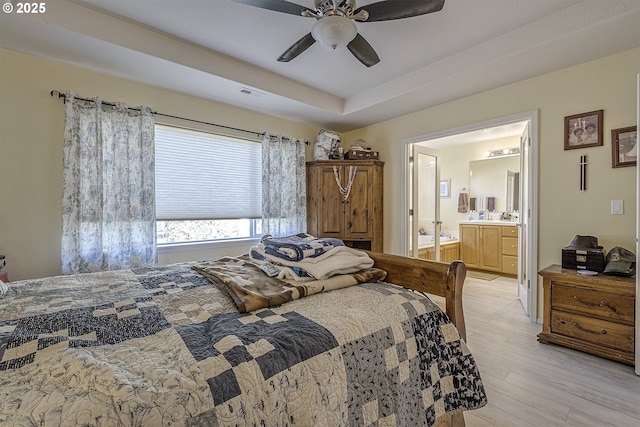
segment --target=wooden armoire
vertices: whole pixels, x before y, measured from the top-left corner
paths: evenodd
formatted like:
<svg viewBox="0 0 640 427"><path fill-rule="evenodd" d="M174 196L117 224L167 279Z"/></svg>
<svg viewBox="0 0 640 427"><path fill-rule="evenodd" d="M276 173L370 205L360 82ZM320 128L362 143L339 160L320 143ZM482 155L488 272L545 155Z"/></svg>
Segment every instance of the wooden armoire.
<svg viewBox="0 0 640 427"><path fill-rule="evenodd" d="M347 246L379 252L383 252L383 170L384 162L373 160L320 160L307 163L307 227L308 233L317 237L331 237L343 240Z"/></svg>

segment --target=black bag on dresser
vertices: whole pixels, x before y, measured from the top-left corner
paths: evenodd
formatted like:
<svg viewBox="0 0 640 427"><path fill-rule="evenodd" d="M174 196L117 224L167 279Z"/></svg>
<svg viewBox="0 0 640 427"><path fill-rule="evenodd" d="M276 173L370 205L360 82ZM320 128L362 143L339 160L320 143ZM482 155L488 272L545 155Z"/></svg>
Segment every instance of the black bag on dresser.
<svg viewBox="0 0 640 427"><path fill-rule="evenodd" d="M584 270L588 270L595 271L599 273L603 272L605 265L605 252L603 247L598 245L597 237L591 236L584 236L576 235L570 245L567 246L562 249L562 267L567 269Z"/></svg>

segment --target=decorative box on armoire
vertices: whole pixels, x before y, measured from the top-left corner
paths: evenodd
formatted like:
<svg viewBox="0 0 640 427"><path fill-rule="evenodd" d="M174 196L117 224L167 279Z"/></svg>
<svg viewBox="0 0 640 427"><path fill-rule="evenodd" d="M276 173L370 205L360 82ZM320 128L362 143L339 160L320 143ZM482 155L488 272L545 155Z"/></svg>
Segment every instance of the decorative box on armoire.
<svg viewBox="0 0 640 427"><path fill-rule="evenodd" d="M317 237L331 237L343 240L347 246L379 252L383 251L383 162L375 160L318 160L307 163L307 232Z"/></svg>

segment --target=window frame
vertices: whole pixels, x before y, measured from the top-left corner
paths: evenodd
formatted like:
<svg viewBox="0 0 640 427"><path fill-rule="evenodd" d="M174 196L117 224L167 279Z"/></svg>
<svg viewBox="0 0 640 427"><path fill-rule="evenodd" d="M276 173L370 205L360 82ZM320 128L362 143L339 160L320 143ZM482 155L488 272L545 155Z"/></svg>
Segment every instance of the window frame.
<svg viewBox="0 0 640 427"><path fill-rule="evenodd" d="M229 219L248 219L250 223L249 227L250 231L249 236L213 239L191 240L192 241L156 243L156 247L159 254L175 252L213 249L227 247L245 247L248 245L256 245L260 240L263 234L257 234L258 225L262 218L226 218ZM258 139L247 138L235 135L230 135L217 132L205 126L186 126L167 121L159 122L157 121L154 126L159 126L180 128L196 132L200 132L220 137L224 139L235 139L253 142L257 144L262 142ZM171 220L158 220L156 217L156 224L160 221L173 221ZM194 222L199 219L193 219Z"/></svg>

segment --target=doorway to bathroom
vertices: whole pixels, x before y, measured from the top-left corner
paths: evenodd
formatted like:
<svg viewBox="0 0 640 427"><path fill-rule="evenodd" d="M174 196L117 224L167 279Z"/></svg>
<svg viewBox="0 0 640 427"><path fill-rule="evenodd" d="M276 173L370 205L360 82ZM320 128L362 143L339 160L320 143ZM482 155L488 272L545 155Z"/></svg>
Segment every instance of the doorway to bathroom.
<svg viewBox="0 0 640 427"><path fill-rule="evenodd" d="M463 257L460 248L460 231L466 232L470 227L461 228L462 224L481 226L487 232L494 231L493 237L500 247L494 260L489 259L490 251L482 251L489 270L504 270L506 275L517 277L519 298L524 311L532 321L536 321L537 291L537 228L537 181L536 176L538 111L533 111L405 139L406 155L406 189L405 242L406 254L446 262ZM495 230L507 230L518 238L508 238Z"/></svg>

